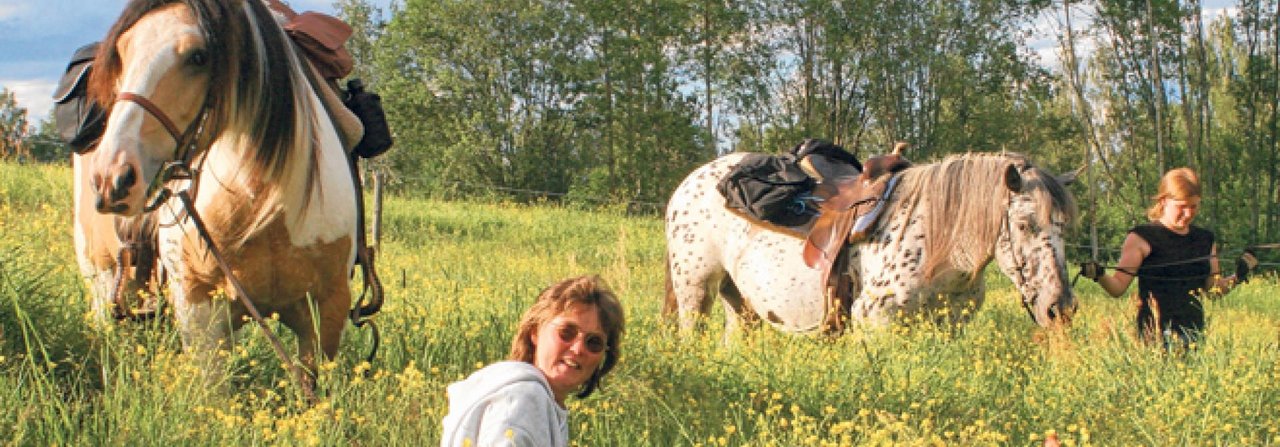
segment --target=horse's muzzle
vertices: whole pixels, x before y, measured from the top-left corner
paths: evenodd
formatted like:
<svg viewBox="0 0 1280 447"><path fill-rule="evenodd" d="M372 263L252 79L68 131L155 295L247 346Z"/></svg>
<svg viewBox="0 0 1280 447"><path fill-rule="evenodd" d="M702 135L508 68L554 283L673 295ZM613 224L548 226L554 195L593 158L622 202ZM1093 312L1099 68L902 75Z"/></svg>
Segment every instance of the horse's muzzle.
<svg viewBox="0 0 1280 447"><path fill-rule="evenodd" d="M108 169L106 176L95 174L92 178L93 188L97 195L95 206L100 213L129 214L131 207L127 201L131 192L138 183L138 169L131 164L117 164Z"/></svg>
<svg viewBox="0 0 1280 447"><path fill-rule="evenodd" d="M1076 309L1076 305L1073 300L1066 300L1067 304L1060 300L1056 303L1050 305L1047 310L1047 315L1052 323L1062 327L1071 327Z"/></svg>

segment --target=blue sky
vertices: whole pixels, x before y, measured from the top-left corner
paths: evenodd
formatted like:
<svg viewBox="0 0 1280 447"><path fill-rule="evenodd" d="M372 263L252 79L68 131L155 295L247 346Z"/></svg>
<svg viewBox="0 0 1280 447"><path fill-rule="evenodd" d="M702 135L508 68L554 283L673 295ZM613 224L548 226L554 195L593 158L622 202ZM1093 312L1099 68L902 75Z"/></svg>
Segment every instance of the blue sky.
<svg viewBox="0 0 1280 447"><path fill-rule="evenodd" d="M34 125L46 117L52 106L51 96L57 81L74 50L84 44L102 39L126 3L124 0L0 0L0 86L14 92L19 105L28 109L28 121ZM285 0L294 10L333 13L333 0ZM381 6L384 10L391 0L372 0L373 4Z"/></svg>

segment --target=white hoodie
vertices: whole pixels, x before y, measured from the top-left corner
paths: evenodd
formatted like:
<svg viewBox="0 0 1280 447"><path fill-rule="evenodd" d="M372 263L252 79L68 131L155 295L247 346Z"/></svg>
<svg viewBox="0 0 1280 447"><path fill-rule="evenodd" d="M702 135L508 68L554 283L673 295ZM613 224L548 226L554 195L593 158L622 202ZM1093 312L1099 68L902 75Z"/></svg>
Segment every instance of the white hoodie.
<svg viewBox="0 0 1280 447"><path fill-rule="evenodd" d="M557 404L543 373L531 364L517 361L503 361L488 366L477 371L464 380L451 384L447 389L449 400L449 411L442 421L441 447L531 446L536 447L563 447L568 445L568 412Z"/></svg>

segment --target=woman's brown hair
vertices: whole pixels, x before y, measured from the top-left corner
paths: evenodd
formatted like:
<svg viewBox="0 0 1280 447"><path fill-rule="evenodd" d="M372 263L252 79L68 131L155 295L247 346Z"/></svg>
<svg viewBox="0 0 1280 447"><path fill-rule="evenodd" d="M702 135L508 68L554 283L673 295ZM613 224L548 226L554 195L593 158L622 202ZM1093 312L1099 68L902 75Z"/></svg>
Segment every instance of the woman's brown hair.
<svg viewBox="0 0 1280 447"><path fill-rule="evenodd" d="M585 398L600 386L600 381L617 363L621 353L620 344L624 329L624 312L620 302L599 276L591 275L565 279L552 285L541 291L535 303L523 314L513 340L509 359L533 363L536 348L532 341L532 335L546 322L568 311L574 305L594 305L598 311L600 323L605 332L607 345L602 364L591 376L576 397Z"/></svg>
<svg viewBox="0 0 1280 447"><path fill-rule="evenodd" d="M1163 199L1186 200L1201 196L1201 188L1199 179L1195 171L1187 167L1182 167L1170 170L1164 174L1159 184L1157 195L1153 197L1153 204L1147 211L1147 217L1153 221L1160 219L1163 209Z"/></svg>

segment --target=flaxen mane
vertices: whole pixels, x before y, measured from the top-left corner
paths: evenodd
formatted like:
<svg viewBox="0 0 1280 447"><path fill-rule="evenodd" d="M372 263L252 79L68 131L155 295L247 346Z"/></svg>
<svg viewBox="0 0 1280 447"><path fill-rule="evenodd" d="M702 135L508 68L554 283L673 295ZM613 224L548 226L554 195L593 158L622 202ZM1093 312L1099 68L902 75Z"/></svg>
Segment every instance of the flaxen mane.
<svg viewBox="0 0 1280 447"><path fill-rule="evenodd" d="M279 192L267 185L290 185L285 168L293 156L304 156L315 150L318 128L315 120L324 118L324 112L315 110L305 95L309 92L307 76L300 69L300 60L295 48L264 2L255 0L134 0L127 5L125 11L110 30L97 56L90 89L92 97L109 109L117 93L115 89L122 72L121 56L114 43L148 12L175 3L184 3L192 10L206 41L205 67L210 77L206 106L209 111L199 143L203 148L219 139L249 149L243 153L245 169L241 175L261 193L241 206L251 207L252 221L225 227L240 229L244 234L231 235L232 240L245 240L266 225L278 209ZM313 157L302 184L310 191L318 169Z"/></svg>
<svg viewBox="0 0 1280 447"><path fill-rule="evenodd" d="M961 269L974 278L981 274L979 267L986 265L992 255L996 240L1003 227L1012 194L1004 184L1004 173L1010 163L1016 166L1022 176L1023 191L1032 195L1037 204L1038 225L1049 226L1052 213L1061 213L1068 222L1074 219L1076 208L1071 196L1055 177L1031 165L1023 155L1010 153L1002 154L968 153L948 156L940 162L916 167L905 172L898 188L900 206L922 207L925 239L929 241L926 252L934 255L925 260L923 271L926 278L931 278L945 267Z"/></svg>

